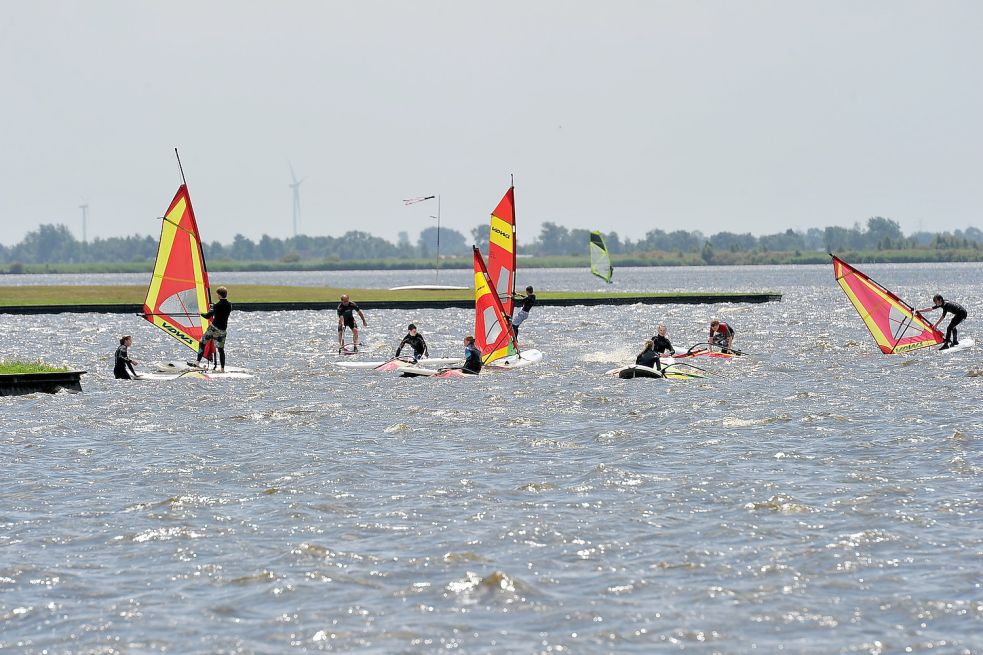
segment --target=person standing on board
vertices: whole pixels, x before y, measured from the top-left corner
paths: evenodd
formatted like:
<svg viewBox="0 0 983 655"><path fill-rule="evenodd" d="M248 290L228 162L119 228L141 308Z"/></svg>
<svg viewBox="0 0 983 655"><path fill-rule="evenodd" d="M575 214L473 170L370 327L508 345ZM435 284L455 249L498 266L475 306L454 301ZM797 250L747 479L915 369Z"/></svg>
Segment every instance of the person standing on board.
<svg viewBox="0 0 983 655"><path fill-rule="evenodd" d="M957 328L958 324L967 318L968 312L964 307L957 303L945 300L941 294L938 294L933 297L933 306L925 309L917 310L920 312L928 312L941 308L943 313L933 326L935 329L947 314L952 314L952 318L949 323L945 335L944 343L939 350L943 350L958 345Z"/></svg>
<svg viewBox="0 0 983 655"><path fill-rule="evenodd" d="M338 328L339 354L343 351L344 345L344 331L346 327L352 329L353 339L353 352L358 352L359 338L359 331L353 314L357 312L363 324L363 328L368 326L364 315L360 308L355 303L351 302L348 294L342 294L340 297L341 303L337 306L338 322Z"/></svg>
<svg viewBox="0 0 983 655"><path fill-rule="evenodd" d="M408 327L408 333L402 340L396 350L395 355L398 358L404 346L408 346L412 349L414 363L422 357L429 356L427 345L422 335L418 333L416 325L411 323Z"/></svg>
<svg viewBox="0 0 983 655"><path fill-rule="evenodd" d="M197 359L193 366L199 366L205 352L205 346L208 341L213 341L219 355L220 371L224 373L226 361L225 350L225 343L228 326L228 319L233 308L227 298L228 292L226 287L220 286L216 290L220 300L212 306L211 310L206 313L200 314L201 318L212 319L200 341Z"/></svg>
<svg viewBox="0 0 983 655"><path fill-rule="evenodd" d="M727 324L721 322L717 319L712 319L710 326L710 330L708 344L712 347L716 346L720 348L724 351L731 351L735 332L733 328Z"/></svg>
<svg viewBox="0 0 983 655"><path fill-rule="evenodd" d="M512 320L511 324L514 337L517 341L518 337L519 327L529 316L530 312L536 301L536 296L532 285L526 287L526 294L524 297L517 294L513 294L513 299L521 301L521 307Z"/></svg>
<svg viewBox="0 0 983 655"><path fill-rule="evenodd" d="M667 336L667 329L665 325L660 323L657 328L657 335L652 338L653 345L655 352L660 354L675 355L675 350Z"/></svg>
<svg viewBox="0 0 983 655"><path fill-rule="evenodd" d="M119 341L120 344L115 353L114 375L116 379L135 379L139 377L135 371L133 365L140 363L135 360L131 359L128 354L128 349L132 344L132 336L122 336Z"/></svg>

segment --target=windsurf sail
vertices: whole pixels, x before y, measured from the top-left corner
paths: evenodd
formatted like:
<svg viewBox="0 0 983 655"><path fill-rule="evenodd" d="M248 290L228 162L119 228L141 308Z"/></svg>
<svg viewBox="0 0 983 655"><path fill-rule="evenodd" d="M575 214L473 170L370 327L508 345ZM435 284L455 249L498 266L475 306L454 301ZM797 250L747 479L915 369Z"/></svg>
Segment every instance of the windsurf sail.
<svg viewBox="0 0 983 655"><path fill-rule="evenodd" d="M902 353L939 344L944 338L941 332L910 305L864 274L837 257L832 256L835 278L858 312L883 353L888 354Z"/></svg>
<svg viewBox="0 0 983 655"><path fill-rule="evenodd" d="M159 247L152 277L144 305L143 317L186 346L197 352L199 342L209 323L208 319L202 318L200 314L208 311L210 299L209 283L197 224L186 184L181 184L163 218Z"/></svg>
<svg viewBox="0 0 983 655"><path fill-rule="evenodd" d="M495 287L492 283L479 249L473 246L475 287L475 345L481 350L485 364L515 353L513 335L509 320Z"/></svg>
<svg viewBox="0 0 983 655"><path fill-rule="evenodd" d="M611 264L610 257L602 235L599 231L593 231L590 235L589 247L591 262L591 271L594 275L603 279L609 284L612 282L613 268Z"/></svg>
<svg viewBox="0 0 983 655"><path fill-rule="evenodd" d="M488 267L490 278L502 301L503 309L510 318L513 312L513 297L515 286L516 256L514 198L514 188L511 185L491 215L489 240Z"/></svg>

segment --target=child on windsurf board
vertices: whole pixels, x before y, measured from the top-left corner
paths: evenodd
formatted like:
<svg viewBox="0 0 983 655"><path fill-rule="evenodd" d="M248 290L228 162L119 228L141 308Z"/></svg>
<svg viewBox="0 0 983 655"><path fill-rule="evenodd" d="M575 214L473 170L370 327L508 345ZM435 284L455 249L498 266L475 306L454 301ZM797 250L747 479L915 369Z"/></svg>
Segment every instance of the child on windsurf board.
<svg viewBox="0 0 983 655"><path fill-rule="evenodd" d="M132 344L132 337L127 335L120 338L119 343L120 344L115 353L114 376L117 379L136 379L140 376L135 372L134 365L140 363L128 356L128 349Z"/></svg>
<svg viewBox="0 0 983 655"><path fill-rule="evenodd" d="M428 348L422 334L418 333L416 325L411 323L408 327L408 331L399 344L395 352L395 358L399 357L404 346L408 346L413 352L413 362L418 361L421 357L425 357L429 356Z"/></svg>
<svg viewBox="0 0 983 655"><path fill-rule="evenodd" d="M657 335L652 338L653 348L656 353L667 355L675 355L675 351L667 335L667 329L665 325L661 323L657 327Z"/></svg>
<svg viewBox="0 0 983 655"><path fill-rule="evenodd" d="M200 366L201 361L205 355L206 345L209 341L213 341L218 352L221 372L225 372L226 357L225 352L225 343L228 326L228 319L232 310L232 304L227 300L228 291L226 287L222 286L215 289L220 298L207 313L199 314L203 318L212 320L201 339L196 362L192 365L196 367Z"/></svg>
<svg viewBox="0 0 983 655"><path fill-rule="evenodd" d="M521 307L511 321L511 325L514 338L518 340L519 327L529 316L531 310L535 304L536 298L533 286L526 286L526 296L521 296L517 294L513 294L513 299L521 302Z"/></svg>
<svg viewBox="0 0 983 655"><path fill-rule="evenodd" d="M345 328L351 329L353 336L353 352L358 352L359 340L359 331L353 314L357 312L364 326L362 327L367 327L367 323L363 313L356 303L351 302L348 294L343 294L339 297L341 301L337 308L338 320L338 331L339 353L340 355L345 347L344 338L344 332Z"/></svg>
<svg viewBox="0 0 983 655"><path fill-rule="evenodd" d="M733 328L727 324L719 321L715 318L710 321L710 328L708 344L711 348L717 347L724 351L732 351L732 345L734 338L735 332Z"/></svg>
<svg viewBox="0 0 983 655"><path fill-rule="evenodd" d="M921 313L933 311L942 308L942 314L933 326L935 329L948 314L952 315L945 334L945 338L940 350L944 350L954 346L958 345L957 327L961 322L967 318L968 314L967 310L959 304L951 301L946 301L941 294L936 294L933 298L933 306L928 308L917 310Z"/></svg>

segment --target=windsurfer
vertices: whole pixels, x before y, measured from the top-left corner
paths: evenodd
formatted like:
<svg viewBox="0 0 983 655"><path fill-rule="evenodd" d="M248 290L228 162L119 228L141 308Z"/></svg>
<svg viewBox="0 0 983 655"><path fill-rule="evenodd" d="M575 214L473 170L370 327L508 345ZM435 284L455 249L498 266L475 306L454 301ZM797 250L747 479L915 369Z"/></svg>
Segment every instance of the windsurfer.
<svg viewBox="0 0 983 655"><path fill-rule="evenodd" d="M531 310L536 302L536 296L532 285L526 287L526 296L521 296L517 294L513 294L513 299L521 301L521 307L512 320L511 324L514 337L517 340L518 339L519 327L529 316Z"/></svg>
<svg viewBox="0 0 983 655"><path fill-rule="evenodd" d="M646 340L643 345L643 350L636 356L636 365L648 367L657 370L661 370L662 368L658 351L657 351L653 340Z"/></svg>
<svg viewBox="0 0 983 655"><path fill-rule="evenodd" d="M710 328L708 344L712 347L716 346L720 348L724 351L731 351L735 332L733 328L727 324L721 322L717 319L712 319L710 323Z"/></svg>
<svg viewBox="0 0 983 655"><path fill-rule="evenodd" d="M218 352L221 372L225 372L226 357L225 352L225 343L228 325L228 319L233 307L227 298L228 292L226 287L220 286L215 290L220 299L207 313L200 314L202 318L211 319L210 323L203 335L199 344L199 349L195 366L199 366L205 352L205 346L208 341L213 341Z"/></svg>
<svg viewBox="0 0 983 655"><path fill-rule="evenodd" d="M657 335L652 338L654 349L656 353L674 355L675 351L667 335L667 329L665 325L661 323L657 326Z"/></svg>
<svg viewBox="0 0 983 655"><path fill-rule="evenodd" d="M139 377L135 371L133 365L139 363L128 356L128 349L132 344L132 336L122 336L119 341L120 344L115 353L114 375L116 379L135 379Z"/></svg>
<svg viewBox="0 0 983 655"><path fill-rule="evenodd" d="M339 355L344 347L344 331L346 327L352 330L353 338L353 351L357 353L359 342L359 331L354 316L354 312L357 312L363 324L363 328L368 326L364 315L360 308L355 303L351 302L348 294L342 294L340 297L341 303L337 306L338 322L338 331Z"/></svg>
<svg viewBox="0 0 983 655"><path fill-rule="evenodd" d="M408 327L408 332L404 337L398 346L395 353L395 357L399 357L404 346L408 346L412 349L414 362L420 358L425 356L429 356L427 345L422 335L418 333L416 325L411 323Z"/></svg>
<svg viewBox="0 0 983 655"><path fill-rule="evenodd" d="M941 294L936 294L933 298L933 306L928 308L917 310L920 312L927 312L942 308L942 314L933 326L935 329L948 313L953 315L948 325L945 335L945 341L939 350L944 350L954 346L958 345L957 326L968 317L968 311L960 304L950 301L946 301Z"/></svg>
<svg viewBox="0 0 983 655"><path fill-rule="evenodd" d="M481 352L475 345L475 338L469 335L464 338L464 348L465 360L461 371L466 374L478 375L483 365Z"/></svg>

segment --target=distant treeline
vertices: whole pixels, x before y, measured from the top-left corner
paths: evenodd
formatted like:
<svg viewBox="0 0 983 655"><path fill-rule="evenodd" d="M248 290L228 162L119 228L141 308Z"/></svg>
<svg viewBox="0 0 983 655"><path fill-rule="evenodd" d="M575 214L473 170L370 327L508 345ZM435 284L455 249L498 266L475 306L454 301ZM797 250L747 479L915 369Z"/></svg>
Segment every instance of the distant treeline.
<svg viewBox="0 0 983 655"><path fill-rule="evenodd" d="M718 264L812 262L824 252L892 252L891 261L968 261L982 258L983 231L974 227L943 233L916 232L905 237L896 221L874 216L864 226L812 228L804 232L792 230L761 236L744 233L722 232L706 237L702 232L650 230L641 240L622 238L615 232L605 233L606 246L622 265L669 264ZM364 232L351 231L339 237L297 237L281 239L264 235L257 243L238 233L230 244L213 242L203 245L207 262L269 263L271 268L315 269L321 263L340 268L348 262L363 264L384 259L388 267L399 268L403 259L409 268L421 266L437 252L437 228L428 226L413 243L407 232L398 232L396 243ZM19 272L33 265L137 264L154 261L158 247L157 238L148 236L101 238L85 243L78 241L66 226L46 224L27 234L21 242L9 247L0 245L0 261L6 272ZM527 239L519 232L519 254L547 258L567 256L586 257L589 229L569 229L553 222L545 222L538 237ZM471 240L454 229L440 228L440 253L442 258L467 257L472 242L487 250L489 226L485 222L471 230Z"/></svg>

